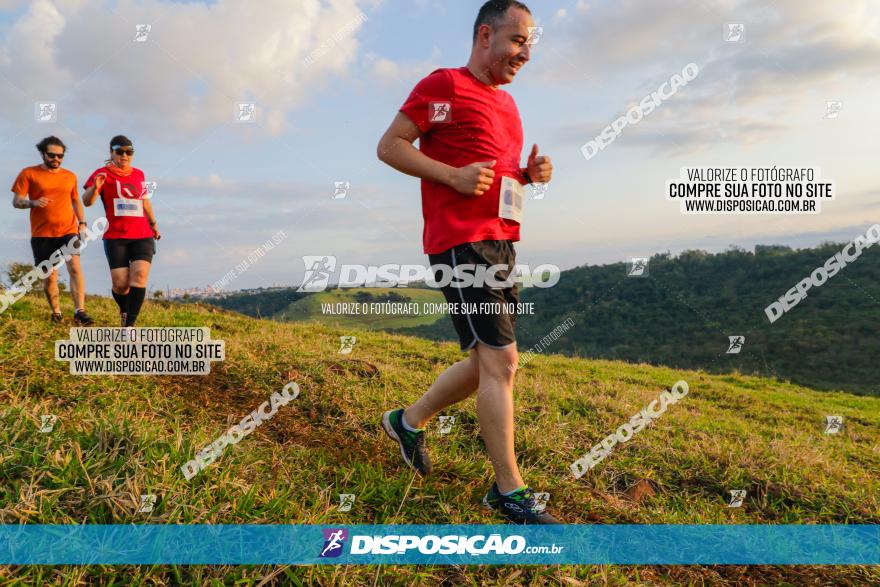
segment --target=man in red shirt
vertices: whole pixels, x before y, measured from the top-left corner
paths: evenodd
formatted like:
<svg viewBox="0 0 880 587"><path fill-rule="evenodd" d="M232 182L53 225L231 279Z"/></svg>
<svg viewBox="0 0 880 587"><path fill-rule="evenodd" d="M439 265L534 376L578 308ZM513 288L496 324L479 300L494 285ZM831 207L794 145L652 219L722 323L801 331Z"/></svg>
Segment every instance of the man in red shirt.
<svg viewBox="0 0 880 587"><path fill-rule="evenodd" d="M479 270L498 265L506 268L495 273L496 280L506 281L514 272L515 258L513 242L518 241L524 183L550 181L553 169L548 157L539 156L537 145L532 146L526 169L519 167L524 137L518 111L512 97L498 86L510 83L530 57L530 37L534 24L527 6L514 0L491 0L482 6L475 22L472 52L466 67L436 70L417 84L377 146L379 159L401 172L421 179L424 248L441 282L442 265L454 270L470 265ZM477 392L477 412L482 436L495 472L495 482L482 502L518 523L555 524L559 522L543 510L520 475L514 450L513 384L518 358L514 330L516 315L503 312L493 314L461 313L451 315L463 349L470 355L447 369L418 401L404 409L390 410L383 415L383 428L399 444L404 461L423 476L433 469L425 447L424 426L441 410ZM518 299L516 284L500 287L486 285L459 287L452 284L441 287L447 302L460 304L515 303ZM419 149L412 144L419 138Z"/></svg>

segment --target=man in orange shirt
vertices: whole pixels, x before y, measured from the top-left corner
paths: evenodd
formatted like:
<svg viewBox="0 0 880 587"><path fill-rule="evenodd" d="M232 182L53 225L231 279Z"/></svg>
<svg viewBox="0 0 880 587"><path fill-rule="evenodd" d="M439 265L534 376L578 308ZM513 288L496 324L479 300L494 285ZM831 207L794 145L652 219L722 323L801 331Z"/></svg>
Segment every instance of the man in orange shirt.
<svg viewBox="0 0 880 587"><path fill-rule="evenodd" d="M35 266L49 260L54 253L75 239L70 258L66 262L70 278L70 287L75 309L74 323L81 326L91 326L94 322L86 313L84 307L84 281L79 258L79 245L85 239L80 236L86 226L84 210L77 193L77 180L74 173L60 167L67 148L60 139L51 135L36 145L42 156L42 164L22 169L12 187L14 208L30 210L31 242ZM63 320L60 307L57 272L53 267L51 274L44 280L44 290L52 312L52 321L60 324Z"/></svg>

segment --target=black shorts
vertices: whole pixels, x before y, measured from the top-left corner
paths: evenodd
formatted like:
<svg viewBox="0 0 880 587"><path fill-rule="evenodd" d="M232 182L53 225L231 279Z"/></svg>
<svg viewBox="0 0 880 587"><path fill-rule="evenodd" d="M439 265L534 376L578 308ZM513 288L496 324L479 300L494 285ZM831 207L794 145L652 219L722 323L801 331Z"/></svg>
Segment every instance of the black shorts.
<svg viewBox="0 0 880 587"><path fill-rule="evenodd" d="M500 349L516 343L515 334L516 311L510 312L510 304L516 305L520 300L516 284L506 287L493 287L484 280L482 284L477 282L473 285L461 287L441 283L444 278L448 281L448 274L434 268L435 282L439 282L447 304L458 304L459 312L449 312L463 351L473 348L478 342L490 347ZM494 265L504 265L503 269L497 271L494 278L500 282L515 279L515 262L516 254L512 242L508 240L485 240L456 246L442 253L429 255L430 265L447 265L452 268L468 264L476 266L474 276L481 274L480 268L486 269Z"/></svg>
<svg viewBox="0 0 880 587"><path fill-rule="evenodd" d="M104 240L104 249L109 265L111 269L128 268L131 262L140 260L143 261L151 262L156 252L155 240L151 237L139 239L108 239Z"/></svg>
<svg viewBox="0 0 880 587"><path fill-rule="evenodd" d="M34 258L34 265L38 265L44 261L48 261L53 252L62 248L78 235L74 233L58 237L31 237L31 246ZM80 255L79 249L81 244L77 239L75 247L70 247L70 255Z"/></svg>

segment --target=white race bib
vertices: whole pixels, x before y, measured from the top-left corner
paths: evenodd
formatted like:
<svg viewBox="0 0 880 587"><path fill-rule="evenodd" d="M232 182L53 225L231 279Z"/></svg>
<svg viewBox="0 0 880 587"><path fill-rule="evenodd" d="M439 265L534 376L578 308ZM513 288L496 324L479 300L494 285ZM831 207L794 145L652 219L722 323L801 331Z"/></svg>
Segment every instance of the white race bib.
<svg viewBox="0 0 880 587"><path fill-rule="evenodd" d="M499 195L499 217L516 221L521 223L524 194L523 187L518 180L507 176L502 176L502 180Z"/></svg>
<svg viewBox="0 0 880 587"><path fill-rule="evenodd" d="M113 198L114 208L114 214L118 217L143 217L144 215L142 200L124 198Z"/></svg>

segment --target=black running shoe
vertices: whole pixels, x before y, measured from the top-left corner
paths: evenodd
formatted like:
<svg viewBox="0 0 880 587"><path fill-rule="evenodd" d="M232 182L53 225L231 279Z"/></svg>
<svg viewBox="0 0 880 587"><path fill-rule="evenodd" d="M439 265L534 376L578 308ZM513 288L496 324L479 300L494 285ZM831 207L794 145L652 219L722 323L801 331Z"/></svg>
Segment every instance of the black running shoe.
<svg viewBox="0 0 880 587"><path fill-rule="evenodd" d="M529 488L520 489L508 496L502 495L497 488L497 484L493 483L492 487L483 500L483 504L493 510L497 511L511 522L517 524L563 524L561 522L545 511L543 506L539 504L535 497L534 492Z"/></svg>
<svg viewBox="0 0 880 587"><path fill-rule="evenodd" d="M90 326L94 324L94 320L83 310L75 311L74 318L74 323L80 326Z"/></svg>
<svg viewBox="0 0 880 587"><path fill-rule="evenodd" d="M398 442L402 456L407 465L423 476L430 474L432 470L431 462L426 449L424 431L412 432L403 427L402 421L403 409L385 411L382 420L383 428L389 437Z"/></svg>
<svg viewBox="0 0 880 587"><path fill-rule="evenodd" d="M52 313L51 318L51 322L54 323L63 323L63 315L60 313Z"/></svg>

